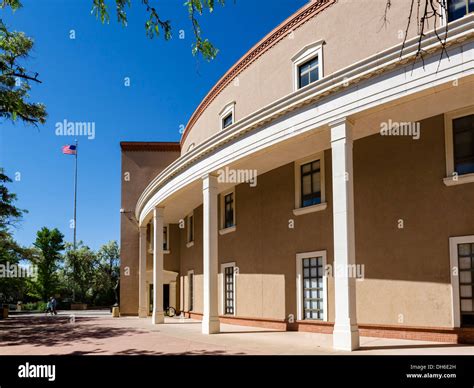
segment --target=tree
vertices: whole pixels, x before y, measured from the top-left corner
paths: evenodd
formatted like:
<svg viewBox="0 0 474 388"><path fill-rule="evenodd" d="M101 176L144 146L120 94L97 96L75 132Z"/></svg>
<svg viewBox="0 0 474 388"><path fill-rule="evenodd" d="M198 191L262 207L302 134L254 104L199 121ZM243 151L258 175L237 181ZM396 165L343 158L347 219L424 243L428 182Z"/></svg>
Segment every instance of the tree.
<svg viewBox="0 0 474 388"><path fill-rule="evenodd" d="M38 77L38 73L31 73L20 63L29 56L29 52L33 47L33 40L25 35L23 32L9 31L0 18L0 117L10 120L14 122L19 118L26 123L34 125L45 123L47 117L45 106L40 103L33 103L28 101L31 82L40 83ZM14 11L21 7L20 0L0 0L0 10L9 7Z"/></svg>
<svg viewBox="0 0 474 388"><path fill-rule="evenodd" d="M98 305L111 305L115 303L115 287L119 278L120 268L120 250L116 241L109 241L108 243L101 246L97 254L98 258L98 267L96 273L95 297L94 302Z"/></svg>
<svg viewBox="0 0 474 388"><path fill-rule="evenodd" d="M210 60L214 59L218 53L218 49L207 39L203 38L201 28L198 20L198 16L202 15L206 9L211 13L214 11L216 3L222 6L225 4L225 0L188 0L183 4L187 9L194 35L194 42L192 48L193 55L200 53L205 59ZM155 7L151 5L152 0L141 0L142 5L145 7L148 18L145 23L145 30L146 34L149 38L158 37L161 31L164 35L165 40L171 39L172 33L171 21L162 18ZM106 0L93 0L93 6L92 11L102 23L109 22L110 18ZM131 7L131 0L114 0L115 4L116 14L118 22L125 26L127 25L127 8Z"/></svg>
<svg viewBox="0 0 474 388"><path fill-rule="evenodd" d="M21 220L21 218L25 211L15 207L16 195L9 192L6 183L11 182L10 178L4 174L2 169L0 169L0 264L6 268L12 265L18 266L22 259L26 259L32 255L29 250L21 247L17 244L12 235L11 227ZM3 302L11 302L21 300L26 289L25 278L17 277L2 276L0 279L0 300Z"/></svg>
<svg viewBox="0 0 474 388"><path fill-rule="evenodd" d="M94 298L94 286L96 283L96 273L98 265L98 259L96 253L87 246L85 246L81 240L75 250L72 244L66 244L66 252L64 258L64 271L67 283L73 292L75 302L77 301L83 303L91 302Z"/></svg>
<svg viewBox="0 0 474 388"><path fill-rule="evenodd" d="M34 294L43 300L47 300L51 296L58 290L59 284L58 270L59 266L62 261L62 257L60 252L64 250L64 235L57 229L48 229L47 227L43 227L40 231L37 232L37 237L35 243L33 244L37 249L36 253L32 260L38 269L38 274L37 279L32 283Z"/></svg>
<svg viewBox="0 0 474 388"><path fill-rule="evenodd" d="M433 26L436 37L441 46L440 62L444 55L448 56L446 49L446 43L448 35L448 24L446 21L442 36L438 34L439 21L448 14L447 0L411 0L408 12L408 18L401 50L400 58L403 54L410 27L413 23L416 23L418 32L417 51L415 55L415 60L421 59L424 66L424 59L425 51L423 50L422 43L426 30L430 27L431 21ZM385 26L388 22L388 13L392 5L392 0L386 0L386 4L383 19L383 23Z"/></svg>

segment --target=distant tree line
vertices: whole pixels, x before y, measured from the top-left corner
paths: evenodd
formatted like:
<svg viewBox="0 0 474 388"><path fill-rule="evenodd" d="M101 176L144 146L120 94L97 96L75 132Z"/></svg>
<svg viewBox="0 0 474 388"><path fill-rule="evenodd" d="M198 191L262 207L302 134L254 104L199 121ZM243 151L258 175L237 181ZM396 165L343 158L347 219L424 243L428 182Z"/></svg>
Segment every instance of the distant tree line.
<svg viewBox="0 0 474 388"><path fill-rule="evenodd" d="M0 168L0 303L15 303L19 301L24 303L33 302L44 302L53 295L59 302L64 301L83 303L95 306L111 306L116 302L115 289L119 276L120 254L118 245L116 241L111 241L94 251L81 241L74 250L72 244L65 242L63 234L57 229L42 228L37 232L36 239L31 247L22 247L15 240L13 236L13 229L21 220L26 211L15 206L16 196L8 190L7 183L12 181ZM31 265L35 276L19 276L18 268L24 268Z"/></svg>

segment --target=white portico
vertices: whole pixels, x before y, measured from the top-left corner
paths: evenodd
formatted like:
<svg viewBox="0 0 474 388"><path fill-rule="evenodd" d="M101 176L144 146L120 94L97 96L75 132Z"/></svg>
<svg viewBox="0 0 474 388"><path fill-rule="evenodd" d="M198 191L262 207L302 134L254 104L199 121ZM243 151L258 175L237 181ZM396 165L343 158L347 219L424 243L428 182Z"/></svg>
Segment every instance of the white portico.
<svg viewBox="0 0 474 388"><path fill-rule="evenodd" d="M297 91L219 132L180 157L153 180L140 197L136 209L136 216L140 224L140 300L139 315L146 316L145 280L146 272L146 224L152 221L154 225L153 280L154 287L153 323L163 323L162 287L163 281L163 243L161 231L165 223L178 223L198 206L202 205L203 212L202 221L202 291L203 299L202 332L206 334L219 333L218 297L218 227L218 195L230 188L229 184L218 182L215 173L222 168L257 170L259 175L304 157L331 149L333 198L331 202L333 218L334 265L342 268L356 264L355 250L356 238L354 223L354 182L352 149L354 140L378 133L380 122L386 120L415 121L463 107L474 82L473 43L462 44L462 34L469 34L467 22L460 26L452 25L451 36L453 46L449 51L450 58L439 61L438 54L425 59L425 66L413 66L409 59L417 50L416 41L407 42L405 56L399 61L399 47L392 48L316 82L313 88ZM345 275L334 278L335 312L333 344L335 349L352 350L359 346L359 335L356 316L355 279L346 271ZM426 49L436 48L437 41L432 35L426 38ZM451 87L453 79L457 81L456 88Z"/></svg>

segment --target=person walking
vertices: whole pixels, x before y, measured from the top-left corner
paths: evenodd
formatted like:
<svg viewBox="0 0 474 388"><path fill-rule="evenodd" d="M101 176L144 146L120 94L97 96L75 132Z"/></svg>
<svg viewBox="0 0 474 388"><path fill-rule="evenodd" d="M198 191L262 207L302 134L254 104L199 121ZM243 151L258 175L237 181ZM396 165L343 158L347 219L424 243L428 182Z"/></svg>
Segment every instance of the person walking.
<svg viewBox="0 0 474 388"><path fill-rule="evenodd" d="M52 312L55 314L53 315L57 315L57 309L56 311L57 303L57 302L55 298L53 297L50 298L51 302Z"/></svg>
<svg viewBox="0 0 474 388"><path fill-rule="evenodd" d="M46 309L46 313L47 315L50 314L52 315L53 313L52 304L51 299L47 301Z"/></svg>

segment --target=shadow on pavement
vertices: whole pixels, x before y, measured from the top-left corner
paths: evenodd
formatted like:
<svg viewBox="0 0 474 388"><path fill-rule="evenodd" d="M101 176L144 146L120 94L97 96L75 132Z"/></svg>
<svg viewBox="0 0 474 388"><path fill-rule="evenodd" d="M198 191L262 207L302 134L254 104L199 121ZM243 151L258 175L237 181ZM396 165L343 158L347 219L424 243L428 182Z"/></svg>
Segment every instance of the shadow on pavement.
<svg viewBox="0 0 474 388"><path fill-rule="evenodd" d="M67 345L73 342L111 338L146 332L139 329L110 327L104 325L82 324L83 323L92 322L97 318L87 317L75 317L75 323L71 323L69 316L59 316L38 316L16 317L0 320L0 342L2 346L17 346L21 345L38 346L50 346Z"/></svg>

